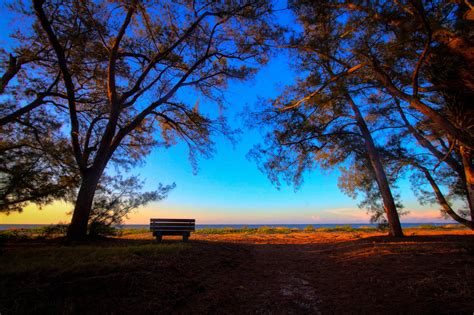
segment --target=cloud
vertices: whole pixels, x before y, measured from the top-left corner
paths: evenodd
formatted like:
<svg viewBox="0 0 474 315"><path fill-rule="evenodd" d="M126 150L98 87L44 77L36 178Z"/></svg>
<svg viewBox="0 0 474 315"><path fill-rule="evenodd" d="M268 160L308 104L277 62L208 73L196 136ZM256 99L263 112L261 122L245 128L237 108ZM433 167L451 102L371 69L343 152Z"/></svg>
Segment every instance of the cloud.
<svg viewBox="0 0 474 315"><path fill-rule="evenodd" d="M442 216L439 210L418 211L414 210L416 211L411 211L406 215L402 216L401 219L405 222L443 222L445 221Z"/></svg>
<svg viewBox="0 0 474 315"><path fill-rule="evenodd" d="M371 216L366 213L366 210L355 207L343 207L339 208L334 208L324 209L313 215L311 217L312 220L317 221L321 223L355 223L368 222Z"/></svg>

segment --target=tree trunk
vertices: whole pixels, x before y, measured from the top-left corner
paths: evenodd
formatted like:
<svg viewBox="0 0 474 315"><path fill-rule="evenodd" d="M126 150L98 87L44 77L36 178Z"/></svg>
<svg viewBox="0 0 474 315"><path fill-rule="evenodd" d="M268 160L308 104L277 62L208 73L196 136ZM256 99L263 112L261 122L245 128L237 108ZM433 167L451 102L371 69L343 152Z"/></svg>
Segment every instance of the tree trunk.
<svg viewBox="0 0 474 315"><path fill-rule="evenodd" d="M466 188L467 192L468 204L470 209L471 221L474 221L474 206L473 208L474 202L474 156L473 151L466 148L465 146L461 145L460 147L460 151L462 158L466 181Z"/></svg>
<svg viewBox="0 0 474 315"><path fill-rule="evenodd" d="M92 206L93 200L98 183L102 173L98 170L92 170L85 175L84 175L79 191L76 201L72 219L67 233L67 239L70 241L75 241L83 239L87 236L87 230L88 222Z"/></svg>
<svg viewBox="0 0 474 315"><path fill-rule="evenodd" d="M474 221L472 220L470 221L463 218L456 213L451 207L436 183L436 182L427 169L418 165L414 165L418 168L423 172L428 181L432 187L439 204L443 207L444 211L452 218L459 223L464 225L474 231Z"/></svg>
<svg viewBox="0 0 474 315"><path fill-rule="evenodd" d="M386 174L373 140L372 136L362 115L358 107L348 94L348 101L354 113L359 128L364 138L367 151L371 165L375 174L377 183L381 194L390 230L390 235L397 237L404 237L395 203Z"/></svg>

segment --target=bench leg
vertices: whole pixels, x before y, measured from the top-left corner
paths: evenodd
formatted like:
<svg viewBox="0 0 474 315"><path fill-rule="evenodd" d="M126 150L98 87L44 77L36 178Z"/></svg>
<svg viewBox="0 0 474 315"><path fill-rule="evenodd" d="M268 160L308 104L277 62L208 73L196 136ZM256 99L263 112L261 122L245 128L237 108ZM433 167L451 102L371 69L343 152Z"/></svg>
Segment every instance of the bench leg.
<svg viewBox="0 0 474 315"><path fill-rule="evenodd" d="M157 243L161 243L162 239L162 234L161 233L157 233L156 236L156 241Z"/></svg>
<svg viewBox="0 0 474 315"><path fill-rule="evenodd" d="M187 242L189 239L189 235L190 237L189 233L185 233L184 235L183 233L183 242Z"/></svg>

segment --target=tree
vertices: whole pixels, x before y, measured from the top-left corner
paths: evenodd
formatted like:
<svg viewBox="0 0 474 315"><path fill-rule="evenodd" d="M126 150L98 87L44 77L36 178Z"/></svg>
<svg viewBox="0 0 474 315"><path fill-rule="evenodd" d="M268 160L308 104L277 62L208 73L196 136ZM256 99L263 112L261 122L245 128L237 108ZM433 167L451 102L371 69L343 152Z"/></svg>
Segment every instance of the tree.
<svg viewBox="0 0 474 315"><path fill-rule="evenodd" d="M343 171L340 184L342 189L354 197L356 189L365 192L366 199L360 204L374 211L374 220L382 219L382 213L386 215L390 228L390 234L394 236L403 236L398 214L396 202L390 187L394 179L387 176L386 170L387 166L380 148L372 136L375 131L383 135L384 128L374 117L382 115L368 108L362 109L361 103L372 103L366 94L372 89L365 81L355 79L352 75L363 66L352 61L352 54L346 52L345 47L343 23L337 20L338 16L318 3L301 1L292 3L292 7L304 29L303 35L293 38L290 43L283 45L297 51L301 60L298 65L301 72L308 74L295 86L290 88L260 115L260 120L274 127L268 135L266 148L258 147L252 153L260 161L262 153L269 158L262 166L276 182L280 173L298 185L301 181L303 172L316 166L331 167L341 163L352 164L350 181Z"/></svg>
<svg viewBox="0 0 474 315"><path fill-rule="evenodd" d="M399 114L392 116L392 127L401 128L400 124L410 131L417 141L418 149L406 145L404 149L419 150L427 150L431 156L435 157L439 160L431 165L436 169L439 164L448 164L460 181L456 189L458 196L464 195L470 208L471 222L474 217L473 199L474 191L472 156L473 140L472 118L474 113L470 101L473 94L474 79L470 70L473 64L472 53L472 45L469 39L469 21L464 20L468 6L463 2L432 1L428 2L407 0L394 2L360 1L352 3L342 3L338 1L294 1L290 4L296 8L306 7L313 8L320 19L327 15L333 17L341 32L327 32L318 41L328 46L338 45L339 49L338 53L344 57L336 59L311 45L304 48L334 62L351 60L346 67L346 71L339 72L337 76L326 84L336 84L341 80L350 76L349 87L354 88L362 82L367 93L387 103L400 102L404 112L410 118L396 121ZM310 18L304 28L316 27ZM382 105L374 103L373 108L383 109ZM319 92L315 91L306 96L309 99ZM427 183L431 181L425 176ZM446 70L447 63L451 66ZM402 164L408 162L402 159ZM432 139L426 135L433 135Z"/></svg>
<svg viewBox="0 0 474 315"><path fill-rule="evenodd" d="M201 112L197 103L182 97L186 93L199 93L208 101L223 105L221 92L229 79L245 79L256 71L247 64L257 65L266 62L265 39L277 30L270 25L271 6L265 1L253 0L220 3L201 1L126 1L108 2L65 0L48 1L33 0L33 11L27 7L21 9L28 17L36 16L32 31L39 44L49 53L47 61L35 64L44 77L55 78L60 74L60 79L54 89L48 93L50 100L46 106L54 109L67 121L69 144L80 179L80 184L68 236L71 240L83 238L86 233L96 189L109 161L120 167L127 167L139 161L154 147L160 145L169 146L181 139L189 145L191 161L194 165L197 155L209 156L212 152L212 133L231 135L223 117L213 118Z"/></svg>
<svg viewBox="0 0 474 315"><path fill-rule="evenodd" d="M352 55L352 64L358 64L358 70L352 75L377 87L381 92L403 103L411 111L415 111L423 116L434 132L448 140L449 148L445 153L455 151L459 154L464 173L461 177L471 211L471 218L474 218L474 176L474 172L472 155L474 144L472 124L473 110L469 103L471 98L474 79L469 69L473 67L472 45L469 39L468 21L463 20L468 7L464 2L432 1L428 2L412 0L392 2L374 2L340 3L336 1L319 1L318 7L334 15L343 24L345 47ZM338 41L342 39L329 36L328 41ZM446 71L446 63L450 63L450 69ZM442 164L447 160L440 159Z"/></svg>

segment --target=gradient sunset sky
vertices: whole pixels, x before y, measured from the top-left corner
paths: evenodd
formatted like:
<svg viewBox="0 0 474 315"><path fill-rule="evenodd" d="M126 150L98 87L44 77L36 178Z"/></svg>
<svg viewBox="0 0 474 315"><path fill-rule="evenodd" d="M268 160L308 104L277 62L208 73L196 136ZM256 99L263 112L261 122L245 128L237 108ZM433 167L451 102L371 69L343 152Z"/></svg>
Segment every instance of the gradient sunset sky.
<svg viewBox="0 0 474 315"><path fill-rule="evenodd" d="M166 200L151 204L130 215L126 223L133 224L147 224L150 217L178 217L195 218L198 224L275 224L362 223L369 223L369 217L364 209L357 208L358 201L348 197L339 191L337 184L338 171L318 171L305 175L305 182L297 192L292 187L282 184L281 189L277 190L257 167L255 163L247 159L246 155L253 145L263 141L259 131L246 129L240 116L246 107L251 108L259 98L267 99L278 95L284 85L292 84L296 76L289 64L290 57L282 52L273 58L270 63L259 71L255 78L245 83L230 82L226 95L229 105L225 112L232 127L241 129L242 133L237 144L233 146L228 140L222 137L216 137L216 154L212 159L199 161L199 172L195 176L188 160L188 152L185 145L179 144L169 149L159 148L146 158L145 164L132 170L129 174L140 174L141 178L146 180L146 190L156 188L159 183L167 184L176 183L176 187ZM70 217L65 214L72 210L72 205L58 202L40 209L32 205L27 207L22 213L0 214L0 224L51 224L70 221ZM407 180L399 183L403 203L411 214L401 217L402 222L444 222L436 205L423 207L419 206ZM7 35L20 26L19 22L6 12L4 5L0 3L0 45L8 49L10 43ZM280 11L281 18L284 23L291 23L292 19L289 12ZM181 95L195 103L197 96L192 95ZM216 112L216 105L201 103L199 107L212 106Z"/></svg>

